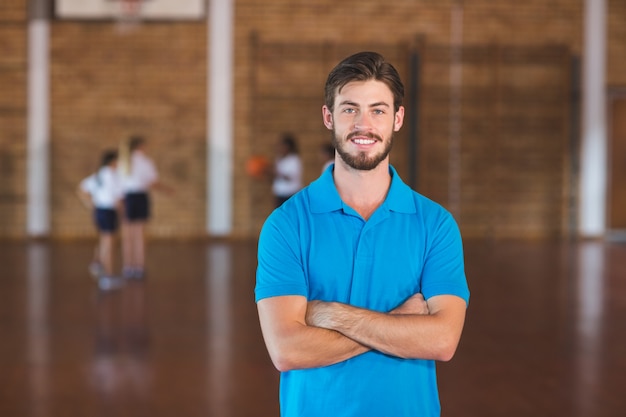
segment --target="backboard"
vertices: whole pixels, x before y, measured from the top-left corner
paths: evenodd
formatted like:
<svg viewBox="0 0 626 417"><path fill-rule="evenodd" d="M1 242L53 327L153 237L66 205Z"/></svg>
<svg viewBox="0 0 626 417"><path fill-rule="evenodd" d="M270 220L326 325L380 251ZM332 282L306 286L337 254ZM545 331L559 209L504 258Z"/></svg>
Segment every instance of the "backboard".
<svg viewBox="0 0 626 417"><path fill-rule="evenodd" d="M140 20L196 20L205 18L206 0L55 0L55 17L59 19L84 20L99 20L118 19L128 17Z"/></svg>

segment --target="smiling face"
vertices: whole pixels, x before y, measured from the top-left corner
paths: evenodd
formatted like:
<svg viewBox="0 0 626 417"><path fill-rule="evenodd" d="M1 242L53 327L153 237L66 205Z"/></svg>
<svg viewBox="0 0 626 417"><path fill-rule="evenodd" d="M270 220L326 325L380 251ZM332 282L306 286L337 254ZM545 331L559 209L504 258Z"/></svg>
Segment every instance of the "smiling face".
<svg viewBox="0 0 626 417"><path fill-rule="evenodd" d="M336 93L332 113L327 106L323 107L323 117L325 126L333 132L333 144L340 158L345 164L354 169L368 171L374 169L382 162L388 160L388 156L392 147L393 133L398 131L402 126L404 114L404 108L400 106L397 112L394 111L394 98L392 92L384 82L373 80L349 82Z"/></svg>

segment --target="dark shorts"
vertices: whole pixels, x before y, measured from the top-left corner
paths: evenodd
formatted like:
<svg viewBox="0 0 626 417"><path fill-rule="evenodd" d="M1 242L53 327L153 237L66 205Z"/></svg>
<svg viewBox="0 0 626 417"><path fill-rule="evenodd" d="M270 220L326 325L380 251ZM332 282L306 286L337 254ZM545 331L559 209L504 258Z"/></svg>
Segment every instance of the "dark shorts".
<svg viewBox="0 0 626 417"><path fill-rule="evenodd" d="M148 194L144 192L140 192L136 193L127 193L124 199L125 209L125 218L130 221L143 221L147 220L150 216L150 200Z"/></svg>
<svg viewBox="0 0 626 417"><path fill-rule="evenodd" d="M96 208L94 211L94 219L97 229L101 232L107 232L111 233L116 231L118 227L118 215L116 210L112 209L104 209Z"/></svg>
<svg viewBox="0 0 626 417"><path fill-rule="evenodd" d="M275 206L276 208L279 207L290 198L291 198L291 195L287 196L277 196L276 194L275 199Z"/></svg>

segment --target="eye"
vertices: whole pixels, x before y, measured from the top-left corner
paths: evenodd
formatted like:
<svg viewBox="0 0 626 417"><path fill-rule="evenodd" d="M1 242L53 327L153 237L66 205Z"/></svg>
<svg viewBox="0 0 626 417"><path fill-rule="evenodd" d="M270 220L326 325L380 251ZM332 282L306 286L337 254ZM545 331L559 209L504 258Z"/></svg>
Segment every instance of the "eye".
<svg viewBox="0 0 626 417"><path fill-rule="evenodd" d="M352 114L356 112L356 109L354 108L348 107L343 110L344 113Z"/></svg>
<svg viewBox="0 0 626 417"><path fill-rule="evenodd" d="M373 113L377 115L381 115L385 114L385 111L382 109L375 109L374 108Z"/></svg>

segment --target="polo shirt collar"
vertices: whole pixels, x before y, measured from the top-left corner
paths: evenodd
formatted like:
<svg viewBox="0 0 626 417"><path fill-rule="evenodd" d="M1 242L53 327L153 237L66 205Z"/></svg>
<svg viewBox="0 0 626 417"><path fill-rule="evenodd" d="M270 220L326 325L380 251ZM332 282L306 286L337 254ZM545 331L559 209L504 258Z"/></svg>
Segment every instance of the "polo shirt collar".
<svg viewBox="0 0 626 417"><path fill-rule="evenodd" d="M333 176L334 164L331 164L322 174L319 178L310 184L310 191L309 195L311 211L315 213L322 213L340 210L345 206L339 194L334 183ZM389 191L383 205L387 210L404 213L414 213L417 211L413 195L413 191L402 181L394 167L390 165L389 170L392 179Z"/></svg>

